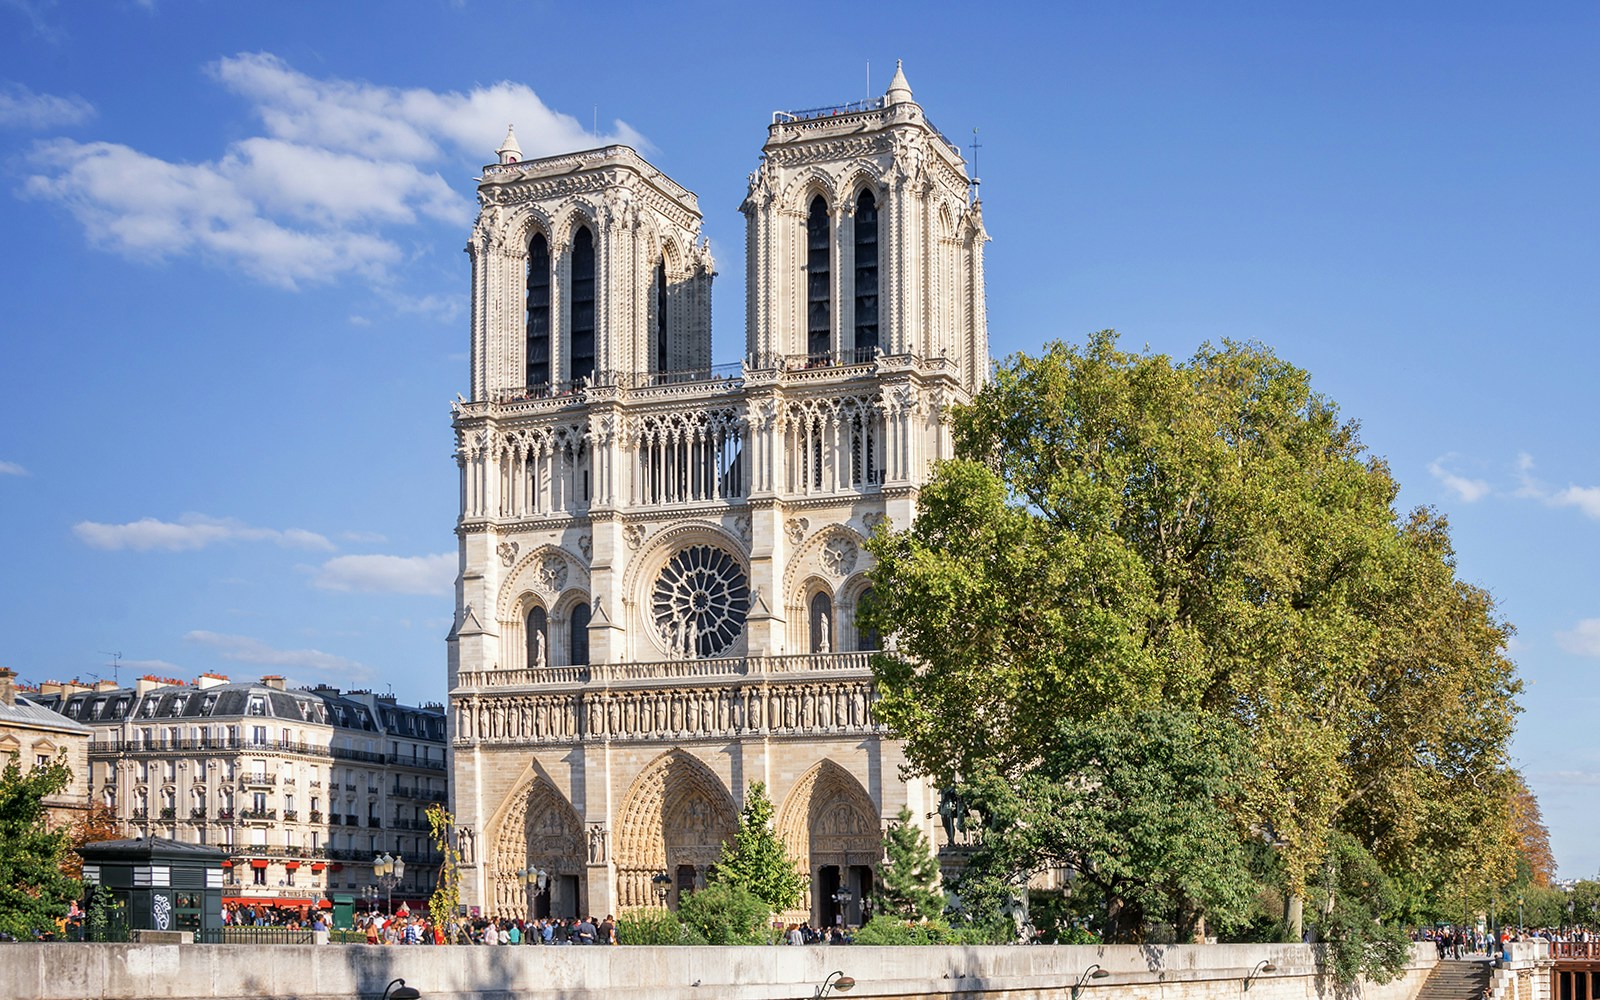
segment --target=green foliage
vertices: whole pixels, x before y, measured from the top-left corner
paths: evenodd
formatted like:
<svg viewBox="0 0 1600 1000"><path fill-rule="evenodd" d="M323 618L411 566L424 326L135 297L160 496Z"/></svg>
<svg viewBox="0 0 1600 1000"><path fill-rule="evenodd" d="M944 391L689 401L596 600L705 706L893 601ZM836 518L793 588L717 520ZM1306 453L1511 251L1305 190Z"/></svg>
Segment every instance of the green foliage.
<svg viewBox="0 0 1600 1000"><path fill-rule="evenodd" d="M449 927L456 920L459 909L460 857L454 833L454 816L438 802L428 806L425 814L430 825L430 839L442 858L434 890L428 904L430 920L437 926Z"/></svg>
<svg viewBox="0 0 1600 1000"><path fill-rule="evenodd" d="M804 896L807 882L773 828L773 807L763 782L753 782L748 786L737 833L731 846L726 843L709 881L741 887L768 906L767 914L796 906Z"/></svg>
<svg viewBox="0 0 1600 1000"><path fill-rule="evenodd" d="M914 815L908 807L902 807L895 822L891 823L884 836L885 859L878 865L879 887L874 897L874 908L879 914L906 921L930 920L939 916L944 906L944 897L939 888L940 870L926 835L914 822Z"/></svg>
<svg viewBox="0 0 1600 1000"><path fill-rule="evenodd" d="M125 903L115 897L113 890L102 885L88 885L87 890L87 903L84 922L84 939L89 941L106 942L122 942L127 940L129 930Z"/></svg>
<svg viewBox="0 0 1600 1000"><path fill-rule="evenodd" d="M65 914L69 901L79 897L82 884L64 873L65 857L72 841L69 829L50 829L43 800L64 790L71 783L72 769L62 760L23 771L14 754L0 774L0 930L20 938L55 929L55 919Z"/></svg>
<svg viewBox="0 0 1600 1000"><path fill-rule="evenodd" d="M942 919L923 920L898 918L890 915L879 914L872 917L853 937L853 943L860 945L989 945L1010 943L1015 936L1008 922L997 921L954 927Z"/></svg>
<svg viewBox="0 0 1600 1000"><path fill-rule="evenodd" d="M673 945L704 944L703 940L696 937L672 911L662 908L649 907L622 911L617 918L618 941L625 945Z"/></svg>
<svg viewBox="0 0 1600 1000"><path fill-rule="evenodd" d="M680 900L677 916L694 942L715 945L751 945L772 943L775 933L769 924L772 911L769 902L735 881L711 881L704 889L687 894Z"/></svg>
<svg viewBox="0 0 1600 1000"><path fill-rule="evenodd" d="M1315 890L1337 835L1349 835L1392 882L1383 920L1461 909L1462 898L1483 897L1506 878L1516 849L1507 802L1508 750L1521 685L1503 651L1511 633L1486 592L1458 581L1446 521L1433 511L1396 512L1397 483L1305 374L1257 345L1205 346L1188 362L1124 352L1109 331L1078 347L1051 343L1041 357L1014 356L954 422L955 452L918 496L918 518L905 530L874 535L873 601L859 612L860 626L895 639L874 661L882 717L905 742L910 768L982 800L993 895L1004 872L1020 878L1062 858L1085 858L1084 877L1102 880L1112 933L1132 937L1135 922L1253 926L1247 870L1302 898ZM1097 726L1128 733L1128 721L1160 706L1197 734L1181 740L1181 726L1142 746L1115 781L1126 781L1125 803L1073 785L1072 757L1054 746L1065 736L1082 751ZM1199 832L1164 830L1158 812L1181 800L1151 801L1174 787L1198 789ZM1211 768L1195 757L1210 739L1248 748L1248 763ZM1122 821L1147 848L1120 860L1097 845ZM1206 845L1230 844L1216 874L1195 865ZM1385 938L1351 924L1347 933L1387 957ZM1154 772L1167 751L1188 762L1163 782ZM1272 843L1276 862L1260 866L1253 844ZM1179 848L1175 859L1152 849L1167 840ZM1055 815L1043 832L1018 825ZM1016 789L1041 797L1031 807Z"/></svg>
<svg viewBox="0 0 1600 1000"><path fill-rule="evenodd" d="M1395 903L1395 888L1373 856L1350 835L1339 831L1333 835L1324 866L1324 881L1311 893L1313 915L1309 919L1320 939L1328 945L1328 960L1338 980L1348 983L1360 976L1380 985L1398 976L1409 956L1410 940L1402 926L1391 918Z"/></svg>
<svg viewBox="0 0 1600 1000"><path fill-rule="evenodd" d="M962 897L990 910L1033 872L1045 867L1068 867L1080 873L1079 891L1094 891L1104 900L1106 938L1119 941L1139 940L1147 920L1172 924L1178 940L1191 938L1202 915L1226 920L1240 917L1254 898L1255 881L1235 818L1245 776L1256 765L1236 726L1206 714L1149 707L1085 722L1062 719L1038 766L1017 778L1007 778L986 765L964 788L967 803L986 818L983 840L961 881Z"/></svg>

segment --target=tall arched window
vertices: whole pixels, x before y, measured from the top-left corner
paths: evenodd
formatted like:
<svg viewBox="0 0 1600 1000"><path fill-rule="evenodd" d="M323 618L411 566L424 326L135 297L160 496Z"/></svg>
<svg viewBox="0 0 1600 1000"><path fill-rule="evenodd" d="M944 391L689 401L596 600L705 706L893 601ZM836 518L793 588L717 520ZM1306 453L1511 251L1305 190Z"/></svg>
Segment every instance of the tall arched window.
<svg viewBox="0 0 1600 1000"><path fill-rule="evenodd" d="M548 242L543 234L536 234L530 243L528 257L526 338L526 386L541 385L550 382L550 256Z"/></svg>
<svg viewBox="0 0 1600 1000"><path fill-rule="evenodd" d="M595 247L593 233L586 227L578 229L574 236L571 254L570 336L571 354L570 377L572 381L591 378L595 371L596 285Z"/></svg>
<svg viewBox="0 0 1600 1000"><path fill-rule="evenodd" d="M870 587L861 592L856 601L856 648L861 651L872 651L880 648L879 636L876 630L865 627L861 622L862 613L870 607L873 591Z"/></svg>
<svg viewBox="0 0 1600 1000"><path fill-rule="evenodd" d="M819 194L811 202L807 219L807 255L806 259L807 287L807 353L814 358L821 358L829 352L831 344L830 223L827 203Z"/></svg>
<svg viewBox="0 0 1600 1000"><path fill-rule="evenodd" d="M570 629L568 649L569 655L569 663L575 665L586 665L589 659L589 641L588 628L591 618L590 606L586 603L580 603L573 606L569 615Z"/></svg>
<svg viewBox="0 0 1600 1000"><path fill-rule="evenodd" d="M878 290L879 286L878 213L875 197L870 190L863 190L856 201L854 241L855 278L855 318L854 345L857 363L872 358L878 345Z"/></svg>
<svg viewBox="0 0 1600 1000"><path fill-rule="evenodd" d="M651 354L655 363L655 371L660 372L668 371L667 333L668 325L667 313L668 301L668 292L665 260L658 262L655 274L655 297L656 319L652 335L653 344Z"/></svg>
<svg viewBox="0 0 1600 1000"><path fill-rule="evenodd" d="M811 598L809 611L810 653L828 653L834 651L833 632L833 607L831 598L827 593L819 591Z"/></svg>
<svg viewBox="0 0 1600 1000"><path fill-rule="evenodd" d="M548 651L548 617L544 607L536 606L528 612L525 623L526 661L529 668L540 668L548 666L550 662Z"/></svg>

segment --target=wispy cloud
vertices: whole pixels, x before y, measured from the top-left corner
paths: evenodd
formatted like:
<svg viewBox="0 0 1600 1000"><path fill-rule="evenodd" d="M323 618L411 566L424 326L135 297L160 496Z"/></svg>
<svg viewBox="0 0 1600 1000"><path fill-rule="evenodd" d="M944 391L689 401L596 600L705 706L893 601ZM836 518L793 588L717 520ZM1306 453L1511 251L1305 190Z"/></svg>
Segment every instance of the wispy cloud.
<svg viewBox="0 0 1600 1000"><path fill-rule="evenodd" d="M0 83L0 126L40 129L55 128L80 124L94 117L95 109L88 101L76 95L62 96L38 93L21 83Z"/></svg>
<svg viewBox="0 0 1600 1000"><path fill-rule="evenodd" d="M1583 486L1572 484L1560 489L1549 486L1533 474L1534 460L1527 452L1519 453L1516 465L1517 488L1514 494L1518 498L1538 500L1552 507L1576 507L1580 512L1593 519L1600 520L1600 486Z"/></svg>
<svg viewBox="0 0 1600 1000"><path fill-rule="evenodd" d="M9 9L18 13L27 21L35 36L42 40L51 44L58 44L67 37L64 29L47 17L47 12L56 5L54 0L0 0L0 9Z"/></svg>
<svg viewBox="0 0 1600 1000"><path fill-rule="evenodd" d="M164 676L183 676L189 673L189 669L161 659L124 659L119 662L121 669L136 671L143 673L158 673Z"/></svg>
<svg viewBox="0 0 1600 1000"><path fill-rule="evenodd" d="M244 541L268 541L283 547L330 551L335 547L324 536L304 529L274 529L253 527L233 519L218 519L199 514L185 514L175 523L147 517L136 521L118 524L83 521L73 526L73 533L88 546L104 550L167 551L193 551L221 542Z"/></svg>
<svg viewBox="0 0 1600 1000"><path fill-rule="evenodd" d="M453 552L435 555L407 557L385 555L350 555L333 558L321 566L312 580L314 586L325 590L410 594L441 595L450 593L453 587L459 559Z"/></svg>
<svg viewBox="0 0 1600 1000"><path fill-rule="evenodd" d="M8 461L0 461L0 475L5 475L21 477L30 476L29 471L20 464Z"/></svg>
<svg viewBox="0 0 1600 1000"><path fill-rule="evenodd" d="M52 140L36 145L23 189L28 196L60 203L81 223L91 243L132 258L154 260L192 254L238 268L264 282L290 288L352 276L385 283L408 257L394 230L430 221L464 227L474 209L455 181L471 167L488 161L508 122L515 122L527 156L536 156L614 141L644 145L636 131L618 121L609 135L591 135L572 117L552 111L525 85L503 82L462 93L386 87L358 81L311 78L269 53L249 53L223 59L208 68L213 80L247 101L267 134L236 141L215 159L195 163L173 162L119 143ZM462 308L458 300L423 296L410 301L415 311L448 319Z"/></svg>
<svg viewBox="0 0 1600 1000"><path fill-rule="evenodd" d="M1453 458L1453 455L1446 455L1432 461L1428 467L1429 473L1444 486L1456 494L1457 498L1466 503L1472 503L1488 495L1491 491L1491 485L1485 480L1468 478L1452 472L1446 468L1443 463Z"/></svg>
<svg viewBox="0 0 1600 1000"><path fill-rule="evenodd" d="M1559 770L1555 771L1536 772L1533 776L1540 784L1589 786L1600 785L1600 772L1576 770Z"/></svg>
<svg viewBox="0 0 1600 1000"><path fill-rule="evenodd" d="M185 634L185 640L207 648L225 660L288 670L301 669L323 674L335 675L357 681L368 680L375 676L375 671L356 660L315 649L279 649L258 638L195 629Z"/></svg>
<svg viewBox="0 0 1600 1000"><path fill-rule="evenodd" d="M1567 652L1576 655L1600 658L1600 617L1580 620L1573 629L1556 633L1556 640L1559 646Z"/></svg>

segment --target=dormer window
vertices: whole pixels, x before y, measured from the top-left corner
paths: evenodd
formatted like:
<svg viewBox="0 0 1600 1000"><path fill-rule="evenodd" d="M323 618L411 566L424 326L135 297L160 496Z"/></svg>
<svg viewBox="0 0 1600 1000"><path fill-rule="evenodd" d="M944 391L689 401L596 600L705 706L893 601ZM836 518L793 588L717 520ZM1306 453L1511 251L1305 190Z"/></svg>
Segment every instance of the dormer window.
<svg viewBox="0 0 1600 1000"><path fill-rule="evenodd" d="M248 708L248 714L252 716L264 716L266 713L266 701L265 696L259 695L253 695L249 697Z"/></svg>

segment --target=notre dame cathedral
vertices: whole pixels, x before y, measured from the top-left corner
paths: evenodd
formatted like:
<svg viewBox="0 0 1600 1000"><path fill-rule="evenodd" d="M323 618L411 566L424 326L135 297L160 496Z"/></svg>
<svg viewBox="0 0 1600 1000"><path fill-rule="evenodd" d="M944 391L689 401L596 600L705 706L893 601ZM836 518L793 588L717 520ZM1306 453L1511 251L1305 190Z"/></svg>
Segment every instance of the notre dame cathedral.
<svg viewBox="0 0 1600 1000"><path fill-rule="evenodd" d="M571 914L667 904L700 884L734 830L747 787L764 781L776 809L776 828L810 876L810 903L790 919L859 922L886 824L905 805L924 818L937 806L926 783L901 778L902 751L876 718L869 656L878 639L855 618L870 592L864 541L879 522L907 525L932 462L951 453L946 411L978 390L989 367L982 258L986 233L960 151L928 121L899 69L881 99L774 114L742 210L746 220L746 344L741 364L711 364L711 261L696 197L624 145L525 161L510 133L479 184L480 214L471 235L471 397L453 407L461 488L458 606L449 642L452 795L463 854L462 901L492 915ZM528 873L548 875L543 893Z"/></svg>

